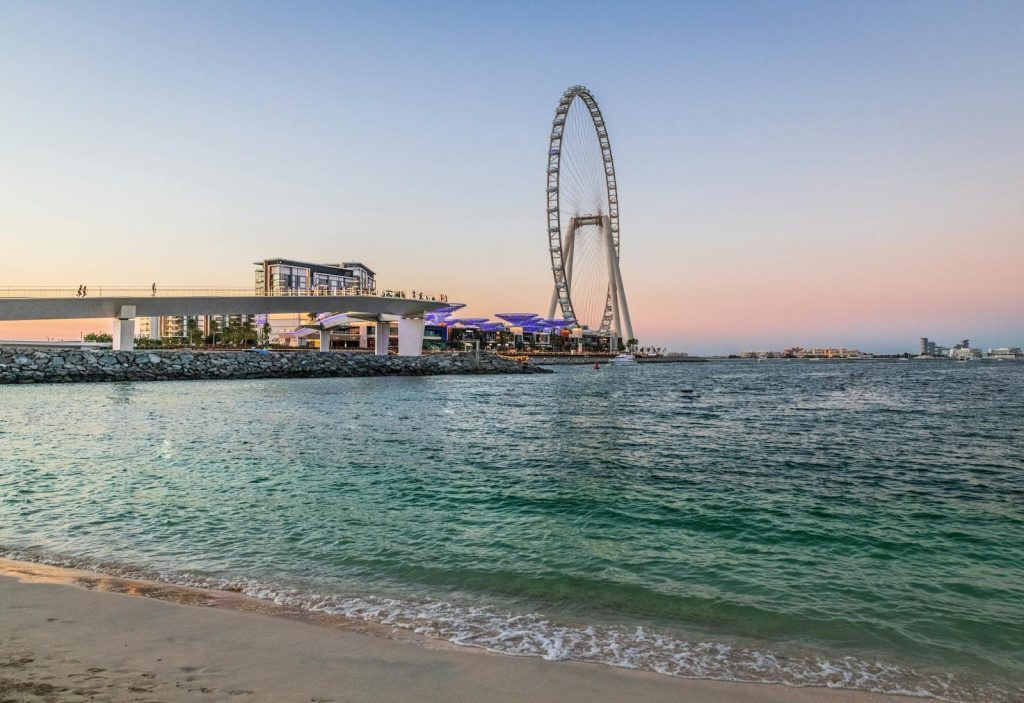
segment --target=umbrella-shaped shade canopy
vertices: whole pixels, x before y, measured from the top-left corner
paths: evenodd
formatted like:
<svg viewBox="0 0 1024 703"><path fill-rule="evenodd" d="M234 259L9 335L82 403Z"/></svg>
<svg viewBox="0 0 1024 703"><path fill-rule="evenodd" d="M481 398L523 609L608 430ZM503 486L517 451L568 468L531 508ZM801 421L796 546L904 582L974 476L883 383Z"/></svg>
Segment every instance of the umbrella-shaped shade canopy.
<svg viewBox="0 0 1024 703"><path fill-rule="evenodd" d="M466 305L462 303L454 303L438 309L425 313L424 317L428 324L440 324L445 321L455 312Z"/></svg>
<svg viewBox="0 0 1024 703"><path fill-rule="evenodd" d="M513 312L509 313L497 313L495 316L509 323L514 326L521 326L529 321L541 317L536 313L532 313Z"/></svg>

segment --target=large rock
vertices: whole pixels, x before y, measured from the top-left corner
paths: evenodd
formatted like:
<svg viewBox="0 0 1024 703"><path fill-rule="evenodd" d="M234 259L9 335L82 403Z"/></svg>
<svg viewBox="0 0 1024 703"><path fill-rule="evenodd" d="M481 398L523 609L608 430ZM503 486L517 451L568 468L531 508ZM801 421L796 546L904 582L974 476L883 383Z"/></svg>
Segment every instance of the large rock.
<svg viewBox="0 0 1024 703"><path fill-rule="evenodd" d="M296 352L260 354L245 351L201 352L156 351L116 352L108 350L46 349L17 351L0 347L0 384L47 382L175 380L196 379L347 377L351 376L551 373L546 369L528 364L522 364L490 354L482 354L479 364L472 355L436 355L417 357L380 357L363 353L316 353Z"/></svg>

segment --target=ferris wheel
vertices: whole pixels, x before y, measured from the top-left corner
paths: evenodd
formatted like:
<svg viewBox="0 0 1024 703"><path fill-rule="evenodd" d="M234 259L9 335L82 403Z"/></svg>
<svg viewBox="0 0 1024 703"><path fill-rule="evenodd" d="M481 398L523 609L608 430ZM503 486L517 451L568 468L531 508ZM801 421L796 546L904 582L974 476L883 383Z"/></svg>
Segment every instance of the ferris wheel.
<svg viewBox="0 0 1024 703"><path fill-rule="evenodd" d="M557 310L565 321L613 338L632 339L633 333L619 265L620 234L618 197L614 164L606 126L596 101L588 89L582 86L574 86L565 91L556 109L549 141L547 176L547 215L549 246L554 285L548 318L554 318Z"/></svg>

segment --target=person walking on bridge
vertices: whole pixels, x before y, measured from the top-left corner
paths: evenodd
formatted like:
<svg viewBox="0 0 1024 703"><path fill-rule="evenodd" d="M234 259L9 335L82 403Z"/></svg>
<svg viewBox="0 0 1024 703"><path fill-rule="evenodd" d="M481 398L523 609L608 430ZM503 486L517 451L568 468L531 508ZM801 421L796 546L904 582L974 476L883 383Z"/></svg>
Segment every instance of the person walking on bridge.
<svg viewBox="0 0 1024 703"><path fill-rule="evenodd" d="M156 284L157 283L153 282L151 288L151 293L152 297L155 297L156 293Z"/></svg>

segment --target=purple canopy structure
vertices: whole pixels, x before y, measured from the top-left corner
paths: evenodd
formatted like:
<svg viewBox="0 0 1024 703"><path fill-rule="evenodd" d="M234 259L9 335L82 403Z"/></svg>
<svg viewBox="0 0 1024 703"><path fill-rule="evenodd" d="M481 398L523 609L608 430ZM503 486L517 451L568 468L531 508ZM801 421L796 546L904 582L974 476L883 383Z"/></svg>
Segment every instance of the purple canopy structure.
<svg viewBox="0 0 1024 703"><path fill-rule="evenodd" d="M458 310L466 306L462 303L454 303L438 309L425 313L424 317L427 324L436 325L444 324L450 316Z"/></svg>
<svg viewBox="0 0 1024 703"><path fill-rule="evenodd" d="M504 324L496 322L487 322L478 326L481 331L492 332L496 332L504 330L505 328Z"/></svg>
<svg viewBox="0 0 1024 703"><path fill-rule="evenodd" d="M531 321L541 317L536 313L531 313L512 312L508 313L498 313L494 316L501 319L514 326L523 326Z"/></svg>

